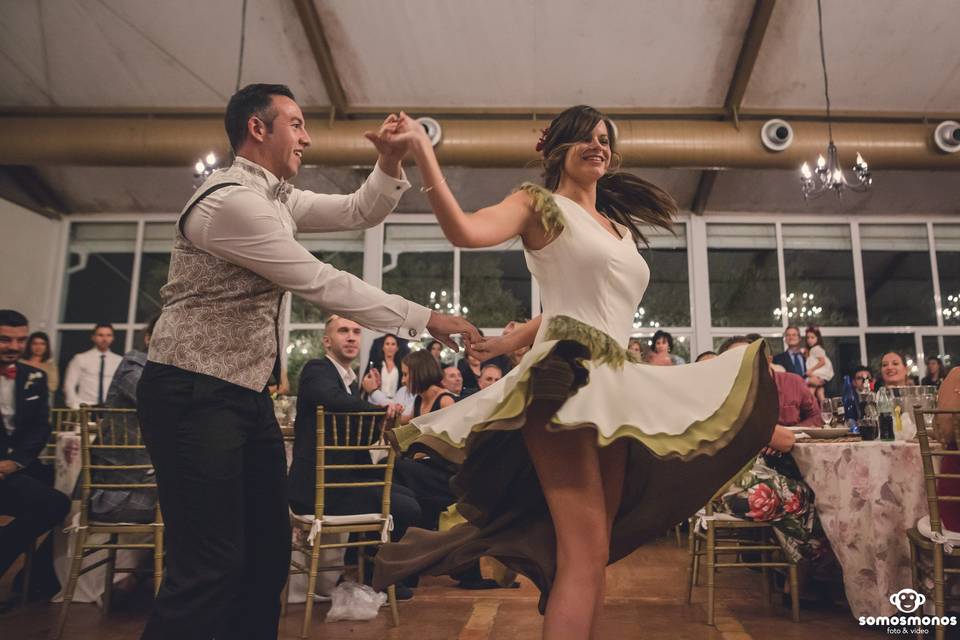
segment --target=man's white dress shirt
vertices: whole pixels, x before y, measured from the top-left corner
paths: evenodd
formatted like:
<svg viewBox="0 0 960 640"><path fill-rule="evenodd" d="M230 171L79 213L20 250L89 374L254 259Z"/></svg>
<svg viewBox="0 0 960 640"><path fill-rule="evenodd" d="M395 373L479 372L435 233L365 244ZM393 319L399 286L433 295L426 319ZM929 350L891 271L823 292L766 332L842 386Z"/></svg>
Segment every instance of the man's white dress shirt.
<svg viewBox="0 0 960 640"><path fill-rule="evenodd" d="M77 354L70 362L67 368L63 387L66 405L71 408L79 408L81 404L95 405L104 402L114 374L122 360L121 356L111 351L101 352L95 347L87 351ZM103 365L103 374L101 382L101 361ZM98 395L102 389L102 398Z"/></svg>

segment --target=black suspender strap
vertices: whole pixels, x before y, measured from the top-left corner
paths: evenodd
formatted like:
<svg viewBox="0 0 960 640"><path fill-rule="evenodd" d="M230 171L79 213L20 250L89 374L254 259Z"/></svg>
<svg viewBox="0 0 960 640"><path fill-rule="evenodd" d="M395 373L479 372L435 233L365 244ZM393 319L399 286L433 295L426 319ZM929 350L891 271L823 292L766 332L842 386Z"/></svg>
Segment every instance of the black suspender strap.
<svg viewBox="0 0 960 640"><path fill-rule="evenodd" d="M235 186L243 186L239 183L235 182L226 182L213 185L190 203L189 205L181 215L178 221L178 227L181 235L185 236L183 225L188 215L197 204L206 197L218 190L226 187Z"/></svg>

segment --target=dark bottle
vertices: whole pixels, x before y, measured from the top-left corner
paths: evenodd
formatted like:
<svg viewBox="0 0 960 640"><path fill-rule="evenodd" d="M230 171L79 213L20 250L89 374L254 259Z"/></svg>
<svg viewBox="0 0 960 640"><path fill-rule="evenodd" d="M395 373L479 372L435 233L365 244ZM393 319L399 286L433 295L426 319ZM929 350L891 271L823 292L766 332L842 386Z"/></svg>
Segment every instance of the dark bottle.
<svg viewBox="0 0 960 640"><path fill-rule="evenodd" d="M850 376L844 376L844 383L842 400L844 408L845 418L850 432L857 435L859 432L858 424L859 420L859 399L851 381Z"/></svg>
<svg viewBox="0 0 960 640"><path fill-rule="evenodd" d="M879 415L879 431L880 439L884 441L891 441L895 440L893 409L893 401L888 390L883 386L877 394L877 407Z"/></svg>

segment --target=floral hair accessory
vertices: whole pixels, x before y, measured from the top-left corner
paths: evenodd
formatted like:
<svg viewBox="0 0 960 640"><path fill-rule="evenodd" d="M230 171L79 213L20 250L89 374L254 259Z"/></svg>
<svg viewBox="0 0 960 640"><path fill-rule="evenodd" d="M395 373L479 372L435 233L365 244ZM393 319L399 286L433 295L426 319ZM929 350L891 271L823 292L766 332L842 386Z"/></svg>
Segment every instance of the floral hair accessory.
<svg viewBox="0 0 960 640"><path fill-rule="evenodd" d="M541 152L545 146L545 142L551 129L547 127L541 130L541 135L537 143L535 148L537 152Z"/></svg>

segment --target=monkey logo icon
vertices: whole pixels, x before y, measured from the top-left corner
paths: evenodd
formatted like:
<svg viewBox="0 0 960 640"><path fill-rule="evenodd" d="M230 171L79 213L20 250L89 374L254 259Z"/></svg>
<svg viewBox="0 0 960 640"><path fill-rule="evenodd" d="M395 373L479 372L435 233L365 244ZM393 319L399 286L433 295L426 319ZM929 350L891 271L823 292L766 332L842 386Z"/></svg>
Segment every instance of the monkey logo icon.
<svg viewBox="0 0 960 640"><path fill-rule="evenodd" d="M897 607L903 613L913 613L926 602L926 596L909 588L905 588L896 593L892 594L889 599L891 603Z"/></svg>

